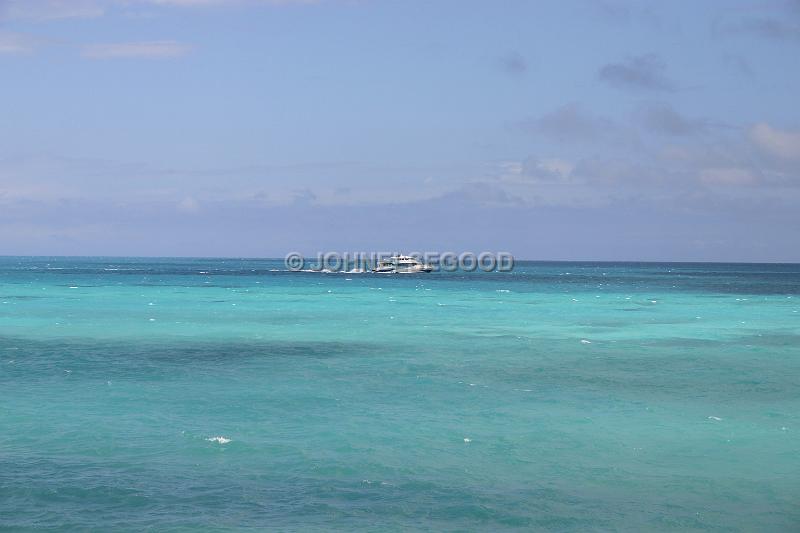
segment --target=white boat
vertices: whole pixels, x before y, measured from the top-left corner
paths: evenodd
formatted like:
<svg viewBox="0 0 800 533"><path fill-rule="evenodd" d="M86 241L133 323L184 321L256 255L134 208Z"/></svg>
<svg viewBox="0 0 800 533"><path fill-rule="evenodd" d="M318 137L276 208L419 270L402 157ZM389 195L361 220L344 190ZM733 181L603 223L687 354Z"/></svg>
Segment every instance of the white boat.
<svg viewBox="0 0 800 533"><path fill-rule="evenodd" d="M375 273L413 273L430 272L433 270L432 266L421 262L412 256L397 255L380 261L372 271Z"/></svg>

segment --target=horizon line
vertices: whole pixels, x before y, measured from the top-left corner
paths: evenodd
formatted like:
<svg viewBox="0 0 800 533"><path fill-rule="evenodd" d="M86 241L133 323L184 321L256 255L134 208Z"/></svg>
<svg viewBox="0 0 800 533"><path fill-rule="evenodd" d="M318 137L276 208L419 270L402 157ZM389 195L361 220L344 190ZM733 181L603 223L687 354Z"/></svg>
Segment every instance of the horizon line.
<svg viewBox="0 0 800 533"><path fill-rule="evenodd" d="M730 261L708 260L637 260L633 259L605 260L579 259L526 259L514 257L514 262L537 263L635 263L658 264L728 264L751 265L800 265L800 261ZM149 255L24 255L0 254L0 258L43 258L78 259L195 259L222 260L251 260L274 261L284 261L286 257L244 256L203 256L185 255L171 256ZM313 255L303 259L316 259Z"/></svg>

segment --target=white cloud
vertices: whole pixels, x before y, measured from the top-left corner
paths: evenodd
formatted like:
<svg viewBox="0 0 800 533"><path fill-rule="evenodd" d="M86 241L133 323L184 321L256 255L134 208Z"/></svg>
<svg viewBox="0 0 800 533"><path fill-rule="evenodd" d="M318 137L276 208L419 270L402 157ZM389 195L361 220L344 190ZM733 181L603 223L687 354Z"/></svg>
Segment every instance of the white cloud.
<svg viewBox="0 0 800 533"><path fill-rule="evenodd" d="M266 5L316 4L322 0L0 0L0 18L34 20L52 20L74 18L94 18L103 16L116 8L124 9L140 6L195 7L209 6Z"/></svg>
<svg viewBox="0 0 800 533"><path fill-rule="evenodd" d="M121 43L114 43L96 44L85 46L83 50L84 57L96 59L131 58L167 58L183 56L190 51L190 47L185 44L169 40L167 41L152 41Z"/></svg>
<svg viewBox="0 0 800 533"><path fill-rule="evenodd" d="M552 182L564 182L569 181L575 168L575 164L568 160L557 158L542 158L530 157L522 162L520 172L519 172L521 181Z"/></svg>
<svg viewBox="0 0 800 533"><path fill-rule="evenodd" d="M276 5L299 4L312 4L317 3L321 0L139 0L145 3L160 5L177 6L182 7L226 5L237 4L267 4Z"/></svg>
<svg viewBox="0 0 800 533"><path fill-rule="evenodd" d="M707 184L714 185L744 185L751 184L757 181L756 175L752 172L746 169L734 167L729 167L725 168L711 168L703 170L700 175L701 181Z"/></svg>
<svg viewBox="0 0 800 533"><path fill-rule="evenodd" d="M552 157L551 159L542 159L538 161L538 168L550 173L552 173L562 178L569 178L575 167L575 165L569 161Z"/></svg>
<svg viewBox="0 0 800 533"><path fill-rule="evenodd" d="M35 40L28 36L22 34L0 31L0 54L23 54L32 52L35 47Z"/></svg>
<svg viewBox="0 0 800 533"><path fill-rule="evenodd" d="M3 16L12 19L51 20L69 18L90 18L102 16L105 12L108 2L103 2L96 0L6 0L2 12Z"/></svg>
<svg viewBox="0 0 800 533"><path fill-rule="evenodd" d="M575 166L572 162L557 158L543 158L529 157L521 161L512 160L503 161L490 165L491 178L507 184L529 184L544 182L552 183L569 181Z"/></svg>
<svg viewBox="0 0 800 533"><path fill-rule="evenodd" d="M200 204L194 197L188 196L182 200L177 204L177 208L180 212L187 213L197 213L200 209Z"/></svg>
<svg viewBox="0 0 800 533"><path fill-rule="evenodd" d="M800 159L800 132L795 132L774 128L765 123L759 123L752 127L750 131L750 138L758 147L770 154L787 159Z"/></svg>

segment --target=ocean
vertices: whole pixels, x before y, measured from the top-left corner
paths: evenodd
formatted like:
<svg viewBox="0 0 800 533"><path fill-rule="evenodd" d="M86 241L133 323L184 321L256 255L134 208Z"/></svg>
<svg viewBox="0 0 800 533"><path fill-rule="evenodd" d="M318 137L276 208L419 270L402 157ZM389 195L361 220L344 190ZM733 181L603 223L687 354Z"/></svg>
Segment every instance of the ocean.
<svg viewBox="0 0 800 533"><path fill-rule="evenodd" d="M514 530L594 531L617 530L800 531L800 265L737 264L518 262L513 272L394 275L288 272L281 260L4 257L0 259L0 529L223 531L276 529L283 531Z"/></svg>

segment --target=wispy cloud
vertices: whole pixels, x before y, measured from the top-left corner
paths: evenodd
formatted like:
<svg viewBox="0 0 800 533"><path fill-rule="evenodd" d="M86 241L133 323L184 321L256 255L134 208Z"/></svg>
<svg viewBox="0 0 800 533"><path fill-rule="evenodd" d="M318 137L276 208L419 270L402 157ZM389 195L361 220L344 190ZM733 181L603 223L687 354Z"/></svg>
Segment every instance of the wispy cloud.
<svg viewBox="0 0 800 533"><path fill-rule="evenodd" d="M519 174L524 179L539 182L566 182L570 179L575 168L575 164L571 161L559 158L542 158L530 156L519 165ZM513 166L509 165L510 170L516 170Z"/></svg>
<svg viewBox="0 0 800 533"><path fill-rule="evenodd" d="M177 207L178 211L185 213L192 214L196 213L200 211L200 204L194 197L188 196L178 202Z"/></svg>
<svg viewBox="0 0 800 533"><path fill-rule="evenodd" d="M665 75L666 65L660 57L654 54L647 54L640 56L629 58L621 62L607 64L599 69L598 76L600 80L618 88L625 89L661 91L674 91L674 85Z"/></svg>
<svg viewBox="0 0 800 533"><path fill-rule="evenodd" d="M311 4L320 3L321 0L139 0L140 3L146 3L160 5L183 7L207 6L242 5L254 5L261 4L278 5L301 4Z"/></svg>
<svg viewBox="0 0 800 533"><path fill-rule="evenodd" d="M134 58L171 58L183 56L191 50L191 46L175 41L168 40L164 41L151 41L119 43L92 44L84 47L82 53L84 57L95 59Z"/></svg>
<svg viewBox="0 0 800 533"><path fill-rule="evenodd" d="M746 168L734 167L723 167L721 168L713 168L705 169L700 172L700 179L703 183L711 185L749 185L758 182L758 176L752 171Z"/></svg>
<svg viewBox="0 0 800 533"><path fill-rule="evenodd" d="M679 136L685 136L692 135L706 131L709 126L708 122L704 120L686 117L676 111L671 105L664 103L655 103L643 106L637 110L636 114L643 127L651 132L664 135Z"/></svg>
<svg viewBox="0 0 800 533"><path fill-rule="evenodd" d="M742 77L752 80L756 78L755 72L749 61L744 57L740 55L728 53L723 56L723 65L731 71Z"/></svg>
<svg viewBox="0 0 800 533"><path fill-rule="evenodd" d="M528 64L525 58L517 52L511 52L499 58L499 66L503 72L513 77L519 77L525 74L528 69Z"/></svg>
<svg viewBox="0 0 800 533"><path fill-rule="evenodd" d="M610 119L589 113L577 104L572 103L563 106L538 118L524 120L521 125L525 130L542 135L558 142L567 141L591 141L599 139L614 130L614 124Z"/></svg>
<svg viewBox="0 0 800 533"><path fill-rule="evenodd" d="M102 16L111 2L103 2L96 0L6 0L0 3L0 17L12 19L48 20L72 18L90 18Z"/></svg>
<svg viewBox="0 0 800 533"><path fill-rule="evenodd" d="M34 51L37 40L27 35L17 33L0 31L0 54L26 54Z"/></svg>
<svg viewBox="0 0 800 533"><path fill-rule="evenodd" d="M185 7L189 8L196 7L266 5L275 5L312 4L319 3L323 0L0 0L0 18L30 20L51 20L75 18L94 18L103 16L116 9L127 9L146 6Z"/></svg>
<svg viewBox="0 0 800 533"><path fill-rule="evenodd" d="M760 149L772 155L787 159L800 159L800 132L784 130L772 127L766 123L759 123L752 127L750 131L750 138Z"/></svg>
<svg viewBox="0 0 800 533"><path fill-rule="evenodd" d="M743 21L739 23L730 25L723 30L728 33L739 33L748 34L767 39L779 41L789 41L800 42L800 23L794 21L780 20L772 18L758 18Z"/></svg>
<svg viewBox="0 0 800 533"><path fill-rule="evenodd" d="M648 6L634 2L599 0L586 1L586 7L598 14L604 19L610 22L620 25L627 25L631 24L646 25L652 28L658 28L662 26L662 21L660 16L656 14L652 6Z"/></svg>
<svg viewBox="0 0 800 533"><path fill-rule="evenodd" d="M712 28L714 32L723 35L747 35L767 40L779 42L791 42L800 43L800 3L796 0L774 0L770 2L764 2L760 4L754 4L751 9L744 12L733 10L726 11L724 15L713 23Z"/></svg>

